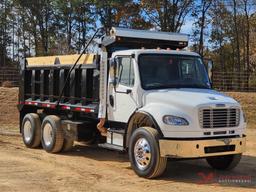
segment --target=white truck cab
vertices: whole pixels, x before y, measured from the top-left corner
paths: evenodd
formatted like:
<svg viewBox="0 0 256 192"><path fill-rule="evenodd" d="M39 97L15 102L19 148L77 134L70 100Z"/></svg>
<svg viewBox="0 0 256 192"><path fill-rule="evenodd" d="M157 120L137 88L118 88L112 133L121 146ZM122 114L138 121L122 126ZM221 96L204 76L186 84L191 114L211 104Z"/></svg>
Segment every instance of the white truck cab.
<svg viewBox="0 0 256 192"><path fill-rule="evenodd" d="M116 81L115 89L110 80L108 88L109 89L108 112L108 120L126 123L135 111L140 112L146 112L152 115L158 124L165 138L192 138L223 136L232 135L236 134L240 135L244 134L246 124L243 119L243 115L240 104L230 97L216 91L211 88L211 84L206 72L205 68L199 55L194 52L165 50L130 50L126 51L120 51L113 53L112 57L117 59L117 66ZM219 110L218 117L211 117L211 113ZM229 112L229 122L226 122L225 116ZM207 119L207 111L210 111ZM114 101L110 101L112 97ZM233 127L231 131L230 127Z"/></svg>
<svg viewBox="0 0 256 192"><path fill-rule="evenodd" d="M131 49L113 52L110 60L109 79L107 87L107 117L109 122L115 122L113 128L123 124L127 126L124 137L125 142L116 142L116 144L121 143L128 147L131 163L133 168L138 175L146 177L156 177L162 173L166 164L166 158L206 158L208 163L214 168L221 169L231 169L237 165L245 148L245 132L246 124L243 112L239 103L230 97L223 94L212 89L212 85L207 73L211 73L205 66L200 56L196 53L188 51L155 48L157 49L147 49L143 47L140 49ZM109 144L115 143L115 139L120 140L121 134L116 133L108 134L108 140ZM141 38L145 39L146 33ZM153 162L156 155L157 160ZM110 128L108 132L112 132Z"/></svg>

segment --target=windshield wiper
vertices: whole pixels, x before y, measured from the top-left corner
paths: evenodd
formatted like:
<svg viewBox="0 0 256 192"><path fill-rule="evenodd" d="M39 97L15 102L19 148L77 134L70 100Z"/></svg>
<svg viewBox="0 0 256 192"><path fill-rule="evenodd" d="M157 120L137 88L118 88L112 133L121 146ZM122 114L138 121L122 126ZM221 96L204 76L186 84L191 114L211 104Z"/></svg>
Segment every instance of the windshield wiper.
<svg viewBox="0 0 256 192"><path fill-rule="evenodd" d="M209 89L211 88L205 85L197 84L175 84L177 85L171 84L167 84L157 83L154 83L146 85L146 88L149 89L154 89L169 88L178 88L176 89L181 88L198 88L205 89Z"/></svg>
<svg viewBox="0 0 256 192"><path fill-rule="evenodd" d="M205 85L197 84L190 84L188 85L182 85L183 88L198 88L205 89L209 89L211 88Z"/></svg>
<svg viewBox="0 0 256 192"><path fill-rule="evenodd" d="M168 84L158 83L153 83L146 85L146 88L149 89L154 89L169 88L178 88L176 86L172 84L173 85Z"/></svg>

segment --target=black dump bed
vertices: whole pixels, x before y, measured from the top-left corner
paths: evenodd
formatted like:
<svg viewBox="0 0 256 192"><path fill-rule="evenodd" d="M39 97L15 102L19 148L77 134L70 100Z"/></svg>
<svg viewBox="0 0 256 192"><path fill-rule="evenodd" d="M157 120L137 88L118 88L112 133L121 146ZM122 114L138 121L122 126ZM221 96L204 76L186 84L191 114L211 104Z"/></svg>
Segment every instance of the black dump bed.
<svg viewBox="0 0 256 192"><path fill-rule="evenodd" d="M19 106L20 111L25 106L32 106L36 108L48 108L52 110L57 109L62 110L77 111L96 114L98 109L99 95L99 72L97 63L99 59L98 55L84 54L79 61L75 69L71 73L64 90L61 99L60 96L69 72L79 55L54 56L48 57L42 57L28 58L22 72L22 77L20 89Z"/></svg>

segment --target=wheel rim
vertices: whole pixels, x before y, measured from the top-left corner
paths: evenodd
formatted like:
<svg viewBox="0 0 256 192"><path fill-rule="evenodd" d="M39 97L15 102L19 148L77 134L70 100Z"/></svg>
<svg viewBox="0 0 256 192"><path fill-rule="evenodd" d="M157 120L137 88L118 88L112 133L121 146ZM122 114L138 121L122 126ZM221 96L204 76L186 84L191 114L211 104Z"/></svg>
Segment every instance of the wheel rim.
<svg viewBox="0 0 256 192"><path fill-rule="evenodd" d="M47 146L51 145L53 141L53 131L52 127L50 123L46 123L43 130L43 136L44 144Z"/></svg>
<svg viewBox="0 0 256 192"><path fill-rule="evenodd" d="M28 119L24 124L24 138L27 144L28 143L31 141L33 133L32 132L32 126L30 121Z"/></svg>
<svg viewBox="0 0 256 192"><path fill-rule="evenodd" d="M139 138L135 144L134 149L134 154L135 160L137 167L141 170L145 170L149 165L151 161L151 149L148 141L144 138Z"/></svg>

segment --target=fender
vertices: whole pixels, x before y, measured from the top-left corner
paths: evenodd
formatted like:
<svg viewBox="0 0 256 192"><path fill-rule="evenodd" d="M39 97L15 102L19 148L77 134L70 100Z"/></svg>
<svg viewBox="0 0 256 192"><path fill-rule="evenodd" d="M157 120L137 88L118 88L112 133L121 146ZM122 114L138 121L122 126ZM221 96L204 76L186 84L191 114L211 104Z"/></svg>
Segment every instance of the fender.
<svg viewBox="0 0 256 192"><path fill-rule="evenodd" d="M149 113L141 109L136 111L135 111L129 119L127 128L125 133L126 137L125 138L125 142L124 142L126 149L129 145L129 139L133 131L138 128L144 126L148 126L157 129L161 137L163 137L163 134L161 130L153 116Z"/></svg>
<svg viewBox="0 0 256 192"><path fill-rule="evenodd" d="M163 133L165 135L164 133L167 131L176 131L177 127L180 130L187 131L187 126L178 126L180 127L172 126L168 125L163 122L163 117L166 115L171 115L185 118L189 123L191 125L193 125L193 123L196 123L195 119L191 119L194 117L194 113L196 112L192 111L188 112L184 110L184 108L162 103L149 103L149 104L142 108L141 109L141 110L146 111L153 116L156 122L160 128Z"/></svg>
<svg viewBox="0 0 256 192"><path fill-rule="evenodd" d="M164 124L162 119L164 115L173 115L183 117L187 119L191 124L192 120L190 115L189 114L185 114L181 109L174 106L162 103L149 103L149 104L137 110L131 117L128 122L127 130L126 131L125 146L127 147L129 143L129 139L133 131L137 128L144 126L149 126L154 128L157 129L162 138L164 137L166 131L168 131L172 129L176 129L175 126L171 127L168 125ZM183 129L187 130L187 127L179 127L180 130Z"/></svg>

